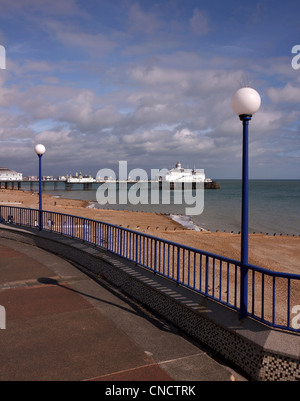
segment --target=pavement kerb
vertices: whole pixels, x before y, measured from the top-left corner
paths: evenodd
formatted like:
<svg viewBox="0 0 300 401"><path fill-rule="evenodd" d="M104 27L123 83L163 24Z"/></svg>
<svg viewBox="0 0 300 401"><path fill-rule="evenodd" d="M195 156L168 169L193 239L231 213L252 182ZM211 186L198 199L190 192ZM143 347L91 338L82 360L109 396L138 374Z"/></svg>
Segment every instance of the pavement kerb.
<svg viewBox="0 0 300 401"><path fill-rule="evenodd" d="M89 245L80 241L48 232L40 232L36 230L0 225L0 237L15 239L34 245L58 255L82 266L94 274L100 275L119 288L128 295L163 317L187 334L196 340L255 380L296 380L300 378L300 336L294 334L272 329L248 318L239 321L237 313L228 308L180 286L166 279L111 253Z"/></svg>

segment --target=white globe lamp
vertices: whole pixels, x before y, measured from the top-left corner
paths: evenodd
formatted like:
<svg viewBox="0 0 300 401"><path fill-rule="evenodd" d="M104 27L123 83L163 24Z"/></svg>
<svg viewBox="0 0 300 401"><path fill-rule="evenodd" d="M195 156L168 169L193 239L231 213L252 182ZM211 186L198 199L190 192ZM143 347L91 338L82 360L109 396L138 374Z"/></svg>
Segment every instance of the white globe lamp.
<svg viewBox="0 0 300 401"><path fill-rule="evenodd" d="M241 88L232 96L231 103L233 111L238 115L246 115L251 116L257 112L260 107L261 103L261 97L257 91L249 87Z"/></svg>
<svg viewBox="0 0 300 401"><path fill-rule="evenodd" d="M46 149L45 146L41 144L37 144L34 149L36 154L39 156L41 156L45 153Z"/></svg>

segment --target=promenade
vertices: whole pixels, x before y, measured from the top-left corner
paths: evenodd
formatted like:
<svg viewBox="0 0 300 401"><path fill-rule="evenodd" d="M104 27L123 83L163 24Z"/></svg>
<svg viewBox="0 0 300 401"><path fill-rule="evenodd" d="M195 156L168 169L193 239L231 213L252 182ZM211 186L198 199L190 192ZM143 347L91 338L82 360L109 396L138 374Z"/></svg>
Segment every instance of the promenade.
<svg viewBox="0 0 300 401"><path fill-rule="evenodd" d="M0 381L42 381L46 380L81 381L218 381L245 380L242 376L209 354L208 351L196 344L167 322L152 314L136 302L126 296L103 279L94 277L66 260L35 246L14 240L0 237L0 305L4 306L6 311L6 329L0 330Z"/></svg>

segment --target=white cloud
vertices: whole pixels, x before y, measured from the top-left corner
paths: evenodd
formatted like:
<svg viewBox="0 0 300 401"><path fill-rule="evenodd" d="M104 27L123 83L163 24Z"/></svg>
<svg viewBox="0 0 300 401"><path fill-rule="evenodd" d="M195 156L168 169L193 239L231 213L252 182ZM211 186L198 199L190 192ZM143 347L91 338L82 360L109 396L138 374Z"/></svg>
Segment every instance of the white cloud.
<svg viewBox="0 0 300 401"><path fill-rule="evenodd" d="M63 129L59 131L52 130L40 132L40 133L36 135L35 139L36 143L46 143L50 145L51 147L55 146L60 148L71 143L71 142L75 139L71 137L70 132L72 131ZM63 151L66 148L62 148Z"/></svg>
<svg viewBox="0 0 300 401"><path fill-rule="evenodd" d="M187 72L176 69L169 68L165 69L155 66L150 67L142 66L140 65L130 71L129 72L131 78L135 81L145 85L183 85L187 78Z"/></svg>
<svg viewBox="0 0 300 401"><path fill-rule="evenodd" d="M275 103L293 103L298 105L299 104L300 94L300 87L296 86L294 86L289 82L282 88L272 88L268 89L267 94L270 99Z"/></svg>
<svg viewBox="0 0 300 401"><path fill-rule="evenodd" d="M193 34L200 36L206 35L210 30L209 21L207 14L203 11L197 8L193 10L193 15L189 22L190 22L190 28Z"/></svg>
<svg viewBox="0 0 300 401"><path fill-rule="evenodd" d="M8 14L9 16L16 15L20 15L31 18L30 17L32 13L36 13L49 16L49 15L70 16L70 15L83 14L83 10L79 8L76 0L69 0L57 1L53 2L52 0L14 0L13 2L9 0L1 0L0 4L1 6L1 12L4 15Z"/></svg>
<svg viewBox="0 0 300 401"><path fill-rule="evenodd" d="M178 149L180 149L184 152L188 152L192 153L201 151L208 151L214 147L214 140L211 138L205 136L198 132L194 132L186 128L178 130L174 134L173 138Z"/></svg>
<svg viewBox="0 0 300 401"><path fill-rule="evenodd" d="M55 20L49 20L45 22L43 28L49 31L49 35L58 40L62 44L68 47L71 47L78 50L78 58L80 61L80 55L82 55L82 62L85 58L84 54L88 53L92 55L96 58L101 58L105 54L113 50L117 45L117 44L108 37L108 35L101 32L95 32L91 33L84 30L78 30L78 27Z"/></svg>
<svg viewBox="0 0 300 401"><path fill-rule="evenodd" d="M145 34L149 34L158 33L156 32L161 29L162 23L157 13L153 11L149 11L147 12L143 11L139 3L135 2L134 4L130 6L128 14L128 27L129 31L139 33L143 35Z"/></svg>

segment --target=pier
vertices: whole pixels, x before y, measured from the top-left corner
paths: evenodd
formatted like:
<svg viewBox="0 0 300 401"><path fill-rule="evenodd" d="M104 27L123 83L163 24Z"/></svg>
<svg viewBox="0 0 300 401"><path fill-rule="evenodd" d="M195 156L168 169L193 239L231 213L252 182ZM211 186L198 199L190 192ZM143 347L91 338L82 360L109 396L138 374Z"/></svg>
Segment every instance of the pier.
<svg viewBox="0 0 300 401"><path fill-rule="evenodd" d="M220 184L215 181L206 181L208 182L204 182L204 189L220 189ZM175 184L174 182L170 182L170 189L174 189ZM196 189L196 182L192 182L192 189ZM182 183L176 183L177 185L180 184L182 185L182 189L184 189L184 182L180 182Z"/></svg>
<svg viewBox="0 0 300 401"><path fill-rule="evenodd" d="M127 183L127 185L133 185L139 183L144 183L150 185L157 182L151 181L118 181L120 180L113 181L109 181L105 180L101 181L81 180L76 182L72 181L72 182L65 180L42 180L43 190L47 183L48 190L51 185L53 190L61 189L64 190L91 190L96 189L95 186L97 185L101 185L105 183L116 184L117 186L121 183ZM33 192L38 186L38 180L0 180L0 189L32 190ZM204 189L219 189L220 187L219 183L215 181L204 182ZM175 183L170 181L170 190L174 189ZM193 184L193 189L197 188L195 181ZM182 189L184 189L184 183L182 182L176 184L182 184ZM161 189L162 183L157 181Z"/></svg>
<svg viewBox="0 0 300 401"><path fill-rule="evenodd" d="M33 181L25 180L1 180L0 183L0 189L12 189L23 190L25 189L24 187L26 186L26 190L29 186L29 189L33 191L35 185L38 186L39 182L38 180L31 180ZM52 183L53 185L54 190L56 190L58 186L58 183L63 183L63 181L57 180L43 180L42 182L43 188L44 190L46 182L47 183Z"/></svg>

